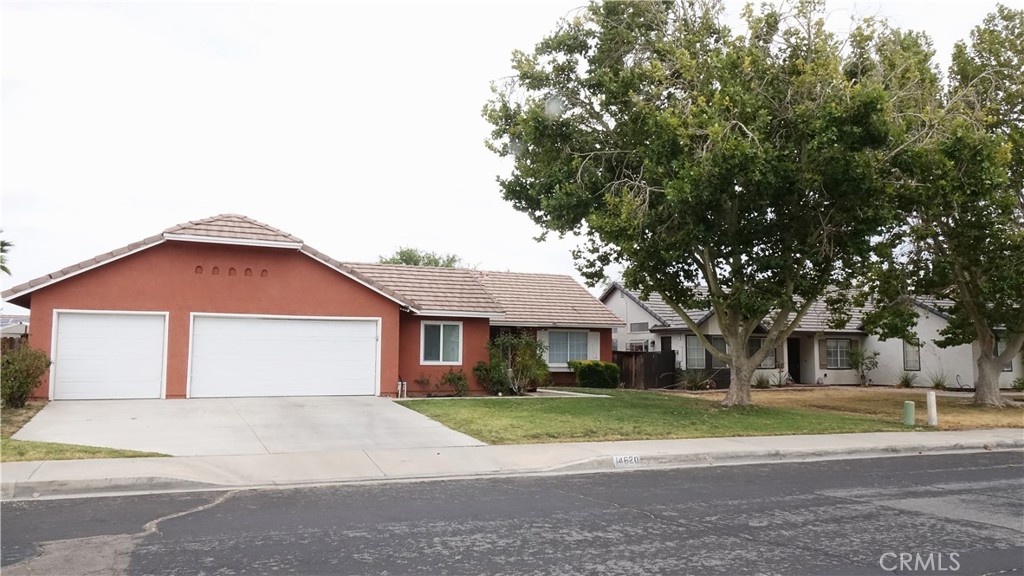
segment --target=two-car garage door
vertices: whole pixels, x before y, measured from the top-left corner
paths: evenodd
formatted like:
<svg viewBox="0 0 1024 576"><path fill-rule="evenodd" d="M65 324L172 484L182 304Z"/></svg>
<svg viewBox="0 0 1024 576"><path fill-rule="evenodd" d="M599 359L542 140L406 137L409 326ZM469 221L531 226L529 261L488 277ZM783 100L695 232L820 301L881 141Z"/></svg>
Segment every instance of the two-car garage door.
<svg viewBox="0 0 1024 576"><path fill-rule="evenodd" d="M204 397L350 395L373 395L377 392L378 354L378 324L377 320L307 319L287 317L197 315L193 317L189 351L189 397ZM159 398L163 396L167 353L167 315L162 313L101 313L61 312L57 314L53 375L53 398L61 399Z"/></svg>
<svg viewBox="0 0 1024 576"><path fill-rule="evenodd" d="M294 396L339 395L374 395L376 390L377 321L373 320L346 320L205 316L196 315L193 322L191 362L190 397Z"/></svg>

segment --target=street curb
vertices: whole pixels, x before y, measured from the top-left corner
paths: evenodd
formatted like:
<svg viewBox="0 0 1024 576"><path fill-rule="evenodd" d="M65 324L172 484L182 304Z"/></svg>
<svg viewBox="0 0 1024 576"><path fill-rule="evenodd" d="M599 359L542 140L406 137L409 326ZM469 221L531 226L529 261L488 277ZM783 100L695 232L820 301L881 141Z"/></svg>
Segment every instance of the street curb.
<svg viewBox="0 0 1024 576"><path fill-rule="evenodd" d="M748 450L723 453L697 452L682 454L639 454L623 463L621 457L634 455L603 455L541 468L492 470L449 474L392 476L380 478L343 478L302 482L250 484L243 485L208 483L169 477L137 477L49 481L0 482L0 498L4 501L183 492L237 490L408 482L524 476L548 476L591 473L791 462L872 458L908 455L939 454L1019 450L1024 449L1024 438L1017 440L988 441L853 448Z"/></svg>
<svg viewBox="0 0 1024 576"><path fill-rule="evenodd" d="M666 468L678 468L721 465L825 460L858 459L895 456L966 452L997 451L1024 449L1024 439L1017 441L962 442L944 445L924 444L916 445L855 448L752 450L722 453L708 452L698 452L683 454L667 454L639 455L639 465L616 465L614 456L602 456L548 468L548 471L565 473L609 471L628 469L636 470Z"/></svg>

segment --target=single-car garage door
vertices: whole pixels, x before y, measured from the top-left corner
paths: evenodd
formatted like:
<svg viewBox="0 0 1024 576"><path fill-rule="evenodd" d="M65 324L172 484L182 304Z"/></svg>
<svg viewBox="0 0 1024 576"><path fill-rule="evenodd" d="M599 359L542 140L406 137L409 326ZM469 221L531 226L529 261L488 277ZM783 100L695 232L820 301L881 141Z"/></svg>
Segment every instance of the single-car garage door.
<svg viewBox="0 0 1024 576"><path fill-rule="evenodd" d="M373 395L377 392L377 320L305 319L282 317L215 316L195 315L193 321L190 367L190 397Z"/></svg>
<svg viewBox="0 0 1024 576"><path fill-rule="evenodd" d="M104 399L161 398L164 380L166 319L165 314L57 312L56 321L56 342L53 367L53 399Z"/></svg>

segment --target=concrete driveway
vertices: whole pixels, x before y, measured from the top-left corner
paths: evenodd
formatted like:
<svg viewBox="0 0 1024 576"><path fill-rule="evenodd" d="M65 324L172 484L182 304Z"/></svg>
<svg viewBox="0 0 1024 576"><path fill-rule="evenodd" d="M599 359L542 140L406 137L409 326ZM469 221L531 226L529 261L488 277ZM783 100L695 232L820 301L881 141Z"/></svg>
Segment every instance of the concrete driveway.
<svg viewBox="0 0 1024 576"><path fill-rule="evenodd" d="M78 444L155 452L178 456L233 455L347 450L367 450L475 446L483 443L382 397L289 397L285 398L252 398L161 400L100 400L51 402L15 435L14 439Z"/></svg>

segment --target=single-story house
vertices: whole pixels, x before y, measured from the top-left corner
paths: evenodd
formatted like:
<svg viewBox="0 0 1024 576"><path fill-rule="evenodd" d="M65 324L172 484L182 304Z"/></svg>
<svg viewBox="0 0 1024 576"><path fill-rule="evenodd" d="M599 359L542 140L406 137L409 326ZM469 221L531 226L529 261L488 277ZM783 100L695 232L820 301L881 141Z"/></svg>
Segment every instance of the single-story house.
<svg viewBox="0 0 1024 576"><path fill-rule="evenodd" d="M30 345L49 353L54 364L32 396L53 399L173 398L263 396L396 395L399 380L407 382L409 395L432 393L440 376L451 369L466 373L472 391L483 391L471 373L476 362L487 359L486 343L494 330L520 328L531 331L548 344L548 361L557 383L574 382L566 362L575 359L611 360L611 330L622 322L570 276L344 263L323 254L292 235L243 216L227 214L174 226L161 233L4 291L4 300L31 309Z"/></svg>
<svg viewBox="0 0 1024 576"><path fill-rule="evenodd" d="M894 339L884 341L866 332L861 322L863 311L853 310L849 322L842 328L829 327L829 311L823 302L816 302L794 332L767 357L758 371L774 380L787 371L796 383L839 385L861 383L850 362L851 350L879 351L879 366L866 375L872 384L896 384L904 371L919 374L915 386L931 386L934 379L944 375L948 386L956 387L958 375L963 386L974 386L978 343L941 349L933 343L949 318L941 312L944 304L919 299L915 304L920 311L917 332L924 345L918 348ZM675 311L657 293L642 301L640 295L615 282L606 287L599 299L625 322L625 329L613 329L613 350L673 351L679 369L706 370L718 384L728 383L729 372L724 363L712 357ZM685 310L715 345L724 350L726 345L713 310ZM1024 372L1019 361L1015 360L1000 375L1000 386L1007 387ZM750 347L761 346L756 340L766 329L759 329L751 339Z"/></svg>

